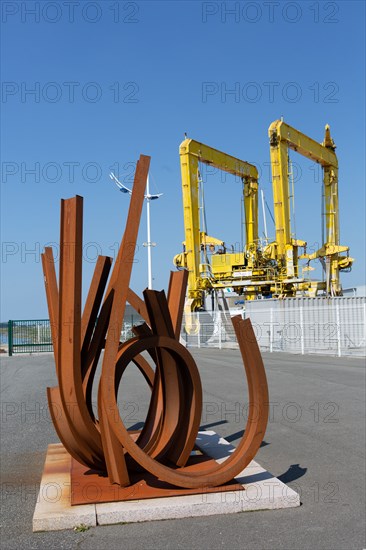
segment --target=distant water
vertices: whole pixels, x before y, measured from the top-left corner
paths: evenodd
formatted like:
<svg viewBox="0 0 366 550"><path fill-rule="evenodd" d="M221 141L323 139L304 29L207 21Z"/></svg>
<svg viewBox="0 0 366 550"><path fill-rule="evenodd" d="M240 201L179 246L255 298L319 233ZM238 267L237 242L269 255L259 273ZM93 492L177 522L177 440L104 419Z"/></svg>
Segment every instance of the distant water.
<svg viewBox="0 0 366 550"><path fill-rule="evenodd" d="M32 339L30 338L14 338L13 340L13 344L16 345L22 345L33 344ZM0 333L0 345L8 345L8 335L4 333Z"/></svg>

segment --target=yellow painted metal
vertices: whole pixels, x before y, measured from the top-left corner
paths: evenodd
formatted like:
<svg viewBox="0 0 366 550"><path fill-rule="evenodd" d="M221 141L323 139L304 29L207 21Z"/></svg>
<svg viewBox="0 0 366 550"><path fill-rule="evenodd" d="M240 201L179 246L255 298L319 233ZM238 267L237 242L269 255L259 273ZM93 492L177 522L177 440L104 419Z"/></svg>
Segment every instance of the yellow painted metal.
<svg viewBox="0 0 366 550"><path fill-rule="evenodd" d="M186 139L180 146L185 239L182 253L175 256L174 262L177 267L187 269L189 273L186 311L195 311L204 305L204 292L208 290L232 287L247 299L255 299L258 295L283 297L294 296L299 292L314 296L320 291L325 291L330 295L340 295L341 291L339 271L351 268L353 259L348 256L349 247L339 245L338 165L334 142L326 125L324 143L319 143L282 121L277 119L269 128L276 241L260 244L258 233L258 172L255 166L191 139ZM207 235L200 226L199 171L200 163L206 164L240 178L243 186L246 243L243 251L228 254L222 240ZM291 231L291 214L290 201L292 193L289 182L289 148L322 166L323 172L324 217L325 235L321 248L312 254L299 253L300 248L306 249L306 241L295 238ZM325 267L326 281L311 281L307 274L311 269L299 265L299 259L305 259L309 262L319 257ZM209 262L206 251L215 252Z"/></svg>
<svg viewBox="0 0 366 550"><path fill-rule="evenodd" d="M287 147L286 143L280 142L275 142L275 145L271 143L270 153L271 157L272 181L274 208L275 227L276 235L277 251L279 255L284 257L286 253L286 245L291 243L290 207L289 196L288 163Z"/></svg>
<svg viewBox="0 0 366 550"><path fill-rule="evenodd" d="M257 246L258 240L258 220L257 216L258 206L258 172L255 166L247 162L234 157L191 139L185 139L180 146L180 154L182 182L185 240L185 248L184 253L175 257L174 262L178 266L187 268L189 272L188 285L188 298L191 310L199 309L203 304L203 290L212 287L208 277L210 273L208 269L202 273L202 265L200 261L201 246L212 244L223 244L223 242L205 235L200 229L199 208L199 180L198 171L200 162L211 166L240 178L243 184L246 236L246 250Z"/></svg>
<svg viewBox="0 0 366 550"><path fill-rule="evenodd" d="M337 295L341 294L339 270L351 268L353 258L339 256L340 252L348 252L349 248L339 244L339 216L338 193L338 161L335 152L336 147L330 133L328 124L325 128L325 137L323 143L319 143L287 124L282 120L275 120L269 128L273 194L276 231L276 238L278 259L284 266L284 272L280 275L280 279L298 276L298 251L299 241L292 240L291 231L288 167L288 148L323 166L324 211L325 215L325 241L320 249L312 255L304 254L300 257L310 260L317 258L324 258L326 265L327 278L325 287L328 295Z"/></svg>
<svg viewBox="0 0 366 550"><path fill-rule="evenodd" d="M258 179L258 175L256 179L250 178L244 178L244 202L246 239L246 250L255 249L258 247Z"/></svg>
<svg viewBox="0 0 366 550"><path fill-rule="evenodd" d="M211 256L211 264L213 273L224 273L228 272L232 273L233 269L241 267L245 264L245 257L243 252L237 252L239 253L218 254Z"/></svg>

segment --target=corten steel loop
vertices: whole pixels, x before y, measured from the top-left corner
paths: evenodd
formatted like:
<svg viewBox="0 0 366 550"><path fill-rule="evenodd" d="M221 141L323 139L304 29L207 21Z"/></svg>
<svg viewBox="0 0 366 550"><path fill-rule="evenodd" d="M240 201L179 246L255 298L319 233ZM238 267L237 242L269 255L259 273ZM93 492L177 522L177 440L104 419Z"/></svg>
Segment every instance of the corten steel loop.
<svg viewBox="0 0 366 550"><path fill-rule="evenodd" d="M82 196L61 201L60 259L59 280L57 284L52 249L46 248L42 260L54 349L58 387L47 389L50 411L56 431L62 443L74 459L89 468L108 473L109 482L125 486L130 484L129 472L143 470L149 472L162 481L178 487L195 489L225 484L239 474L254 457L263 439L268 419L268 389L263 363L250 321L235 316L232 320L244 364L249 393L249 413L244 435L235 451L223 463L202 462L193 469L187 463L198 434L202 408L202 386L196 363L189 352L179 341L188 276L187 270L171 273L167 298L164 293L145 289L142 300L129 286L133 262L132 253L136 245L150 158L142 155L137 164L126 227L111 275L112 259L102 256L98 258L83 311L81 305L82 255ZM151 390L151 397L145 422L141 430L127 430L120 417L117 400L119 387L126 369L131 362L139 369ZM134 337L122 343L120 337L127 301L144 318L144 324L133 327ZM94 414L92 403L93 381L102 356L102 366L98 392L98 419Z"/></svg>
<svg viewBox="0 0 366 550"><path fill-rule="evenodd" d="M249 319L243 321L240 316L232 318L244 363L248 383L249 399L249 413L244 435L234 453L224 462L208 469L203 464L197 472L188 471L184 468L173 469L156 461L142 450L130 437L118 413L118 409L113 392L106 397L112 405L108 410L111 424L118 439L132 457L147 470L158 478L176 486L189 488L212 487L224 484L236 476L251 462L259 448L263 439L268 419L268 391L265 373L258 346L255 339L255 335ZM129 347L123 359L128 363L132 360L134 353L141 353L142 349L146 349L150 347L160 347L182 356L189 370L192 364L186 354L191 357L185 348L173 340L167 337L151 337L151 341L137 341ZM195 377L194 369L190 372L195 383L200 383ZM246 342L242 342L244 335Z"/></svg>
<svg viewBox="0 0 366 550"><path fill-rule="evenodd" d="M50 324L53 346L56 369L56 373L58 370L58 319L59 299L54 260L53 251L51 247L45 247L45 252L41 255L44 277L44 281L50 320Z"/></svg>
<svg viewBox="0 0 366 550"><path fill-rule="evenodd" d="M129 484L129 477L124 456L124 450L115 436L109 425L105 420L108 403L103 397L106 392L114 389L114 381L109 373L115 364L117 356L125 309L127 299L132 268L131 250L135 251L141 214L150 162L151 158L141 155L136 168L134 182L125 230L110 283L108 288L113 288L113 298L104 353L101 376L98 393L98 409L103 449L104 449L108 475L110 480L121 485Z"/></svg>
<svg viewBox="0 0 366 550"><path fill-rule="evenodd" d="M59 437L72 456L84 464L95 469L106 469L99 427L92 410L91 399L92 385L100 354L104 346L113 300L114 289L112 281L116 279L115 273L111 280L95 331L94 327L111 265L111 259L99 257L97 263L82 318L81 313L82 207L82 197L61 201L60 270L59 282L61 290L58 292L52 253L52 249L46 249L42 258L46 290L54 341L55 361L60 387L47 389L51 414ZM123 246L120 247L119 262L116 262L115 269L120 269ZM143 163L146 174L149 161L148 157L143 157ZM140 189L144 177L140 170ZM57 368L62 363L62 369Z"/></svg>
<svg viewBox="0 0 366 550"><path fill-rule="evenodd" d="M58 379L62 416L59 420L59 429L63 429L63 436L66 441L66 448L73 447L73 451L77 454L85 465L95 469L105 469L104 455L99 431L96 426L85 398L82 383L82 373L81 352L82 348L81 333L81 289L82 267L82 237L83 201L82 197L77 196L61 202L60 266L59 285L59 312ZM77 445L75 450L75 440Z"/></svg>
<svg viewBox="0 0 366 550"><path fill-rule="evenodd" d="M192 367L195 371L196 384L194 387L194 382L185 371L185 366L180 359L174 363L179 365L181 372L180 378L184 381L184 389L189 389L182 396L183 402L180 407L178 401L175 407L184 412L179 416L179 421L175 425L175 429L167 446L166 435L163 430L162 421L162 415L165 410L166 399L165 394L177 388L171 388L171 383L165 380L165 372L159 373L159 384L163 389L161 398L156 407L150 408L144 426L136 440L137 444L152 456L162 460L174 460L167 452L167 447L174 446L175 453L179 455L175 462L186 460L193 448L198 430L201 415L202 397L198 372L192 358ZM130 362L125 360L128 351L130 357L129 348L139 341L143 346L151 340L152 336L147 339L136 337L123 344L120 348L115 369L115 381L114 394L116 403L118 390L122 376ZM150 366L142 356L138 354L131 357L131 361L135 363L144 376L149 386L152 385L154 373ZM115 422L118 415L116 406L113 410L113 422ZM156 367L160 372L160 364ZM184 458L180 457L184 450ZM178 343L173 338L173 344ZM193 400L190 396L194 393ZM149 351L148 347L143 351ZM149 349L157 349L153 347Z"/></svg>
<svg viewBox="0 0 366 550"><path fill-rule="evenodd" d="M192 357L186 348L179 343L176 339L165 336L152 335L146 338L135 337L123 350L118 363L118 370L114 369L113 376L115 380L115 387L112 392L112 396L108 395L108 421L112 429L121 443L125 448L125 443L124 438L119 437L119 427L121 420L119 415L116 397L116 391L120 380L119 371L125 369L135 356L145 351L160 348L166 350L174 359L174 364L178 366L182 379L189 389L192 388L192 398L191 402L187 402L190 406L186 416L181 416L181 426L177 422L173 438L177 439L180 436L182 427L187 434L186 449L189 449L189 455L193 448L199 427L202 405L202 394L200 377L195 363ZM164 371L165 365L162 366L158 365L164 390L163 399L163 414L166 415L166 394L169 390L176 391L175 380L166 375ZM175 407L177 408L181 406L179 393L176 397ZM182 423L187 423L187 431L182 424ZM167 375L171 374L169 367Z"/></svg>

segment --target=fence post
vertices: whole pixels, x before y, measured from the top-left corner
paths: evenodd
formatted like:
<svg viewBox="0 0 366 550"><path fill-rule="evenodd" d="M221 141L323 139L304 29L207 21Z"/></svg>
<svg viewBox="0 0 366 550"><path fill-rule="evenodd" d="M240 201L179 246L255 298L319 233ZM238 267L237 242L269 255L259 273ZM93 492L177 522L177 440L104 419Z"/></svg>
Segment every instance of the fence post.
<svg viewBox="0 0 366 550"><path fill-rule="evenodd" d="M8 323L8 355L11 356L13 355L13 321L9 320Z"/></svg>
<svg viewBox="0 0 366 550"><path fill-rule="evenodd" d="M273 350L273 309L271 306L270 313L270 351L272 354Z"/></svg>
<svg viewBox="0 0 366 550"><path fill-rule="evenodd" d="M221 317L220 315L218 324L219 332L219 349L222 349L222 322Z"/></svg>
<svg viewBox="0 0 366 550"><path fill-rule="evenodd" d="M304 331L303 312L303 308L304 307L300 306L300 321L301 339L301 354L304 355Z"/></svg>
<svg viewBox="0 0 366 550"><path fill-rule="evenodd" d="M339 305L340 304L336 303L336 313L337 333L337 343L338 357L341 357L341 335L340 318Z"/></svg>

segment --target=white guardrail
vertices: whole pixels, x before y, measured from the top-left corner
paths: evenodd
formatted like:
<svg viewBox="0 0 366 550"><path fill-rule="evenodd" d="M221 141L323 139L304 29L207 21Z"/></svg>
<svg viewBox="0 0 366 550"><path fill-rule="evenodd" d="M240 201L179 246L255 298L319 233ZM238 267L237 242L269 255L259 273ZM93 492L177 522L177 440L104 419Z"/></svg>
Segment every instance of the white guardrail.
<svg viewBox="0 0 366 550"><path fill-rule="evenodd" d="M317 353L340 356L366 356L366 297L341 297L331 299L321 298L296 298L281 300L262 300L247 302L244 310L229 311L222 308L212 312L201 312L190 314L183 319L181 340L188 347L201 347L236 348L237 344L231 321L231 315L240 314L244 318L250 318L261 351L307 354Z"/></svg>

